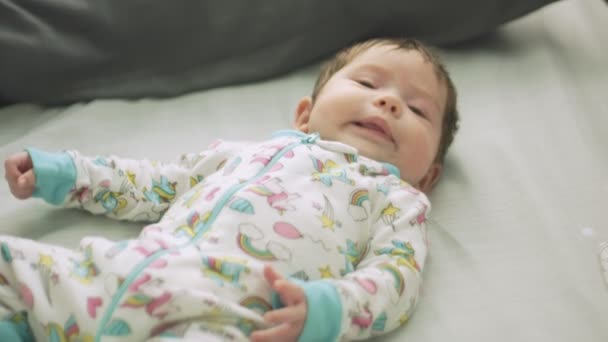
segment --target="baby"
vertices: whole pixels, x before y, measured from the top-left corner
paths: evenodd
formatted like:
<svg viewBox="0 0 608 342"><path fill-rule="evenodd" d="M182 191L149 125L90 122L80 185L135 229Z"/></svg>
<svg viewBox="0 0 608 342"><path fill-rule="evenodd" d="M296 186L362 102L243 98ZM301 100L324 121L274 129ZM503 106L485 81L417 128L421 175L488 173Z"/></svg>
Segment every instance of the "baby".
<svg viewBox="0 0 608 342"><path fill-rule="evenodd" d="M256 143L217 141L200 153L184 154L174 163L128 160L115 157L86 157L74 151L49 153L34 149L11 156L6 162L6 177L12 193L18 198L39 197L52 204L78 208L124 220L151 221L136 239L115 242L99 237L84 237L77 251L14 237L0 236L0 318L0 335L30 340L135 341L213 340L294 341L325 341L362 339L386 333L407 322L416 304L427 250L425 220L430 208L426 195L441 176L443 159L458 127L455 89L446 70L429 49L414 39L373 39L342 50L323 67L311 97L302 98L295 110L294 130L277 131L270 140Z"/></svg>

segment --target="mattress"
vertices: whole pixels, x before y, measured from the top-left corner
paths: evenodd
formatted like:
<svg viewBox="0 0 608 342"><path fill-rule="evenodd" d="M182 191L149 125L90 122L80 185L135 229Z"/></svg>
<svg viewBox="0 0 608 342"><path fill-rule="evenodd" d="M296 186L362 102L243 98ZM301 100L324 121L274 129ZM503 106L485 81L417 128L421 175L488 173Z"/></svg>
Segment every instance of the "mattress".
<svg viewBox="0 0 608 342"><path fill-rule="evenodd" d="M601 0L571 0L556 3L506 25L494 33L463 45L440 50L459 91L461 128L447 159L444 176L430 196L433 204L429 225L431 247L418 308L407 324L377 341L608 341L608 290L602 265L608 265L608 251L600 258L600 247L608 238L608 152L608 67L608 6ZM186 94L175 98L130 100L101 100L61 107L44 107L23 103L0 109L0 160L30 145L45 150L77 149L86 154L117 154L124 157L172 160L184 152L196 152L215 139L264 139L274 131L290 127L297 100L311 92L318 66L312 66L272 80ZM75 248L82 237L92 235L121 239L137 236L142 224L119 222L73 210L57 209L38 200L19 201L11 197L6 183L0 184L0 232Z"/></svg>

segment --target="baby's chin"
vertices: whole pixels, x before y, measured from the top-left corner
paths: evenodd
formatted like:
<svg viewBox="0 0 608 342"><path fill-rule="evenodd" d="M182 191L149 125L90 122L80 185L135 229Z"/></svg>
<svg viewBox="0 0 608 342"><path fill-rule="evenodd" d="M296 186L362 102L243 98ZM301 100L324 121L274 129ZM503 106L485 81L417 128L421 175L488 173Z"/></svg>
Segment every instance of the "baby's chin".
<svg viewBox="0 0 608 342"><path fill-rule="evenodd" d="M390 156L390 147L386 146L382 146L364 141L356 141L349 145L355 147L360 155L381 162L385 162L393 164L396 162Z"/></svg>
<svg viewBox="0 0 608 342"><path fill-rule="evenodd" d="M323 139L332 140L343 143L355 148L360 156L375 160L380 162L384 162L392 164L396 166L398 159L394 156L395 152L395 147L392 145L383 145L373 141L368 140L362 137L350 134L345 134L345 132L340 132L343 134L338 134L326 136L321 135Z"/></svg>

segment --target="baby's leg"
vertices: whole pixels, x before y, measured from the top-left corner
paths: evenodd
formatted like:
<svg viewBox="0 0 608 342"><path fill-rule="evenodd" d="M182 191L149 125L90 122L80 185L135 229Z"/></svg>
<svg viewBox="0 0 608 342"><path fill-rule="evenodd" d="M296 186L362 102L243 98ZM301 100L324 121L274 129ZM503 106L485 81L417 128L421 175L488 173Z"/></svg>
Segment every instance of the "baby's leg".
<svg viewBox="0 0 608 342"><path fill-rule="evenodd" d="M70 264L81 258L78 253L61 247L44 244L30 240L7 236L0 236L0 314L4 324L9 323L20 317L27 317L26 323L28 322L38 339L45 340L46 331L55 331L64 337L72 314L63 302L66 291L56 291L59 287L69 282ZM68 296L73 297L79 292L73 291ZM76 329L80 329L75 321ZM23 320L17 322L23 324Z"/></svg>

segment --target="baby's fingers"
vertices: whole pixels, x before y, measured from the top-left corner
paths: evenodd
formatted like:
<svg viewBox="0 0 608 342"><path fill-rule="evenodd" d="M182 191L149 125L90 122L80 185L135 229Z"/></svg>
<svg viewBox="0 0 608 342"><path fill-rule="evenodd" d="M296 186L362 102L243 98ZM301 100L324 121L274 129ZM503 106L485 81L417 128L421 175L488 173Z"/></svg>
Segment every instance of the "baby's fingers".
<svg viewBox="0 0 608 342"><path fill-rule="evenodd" d="M274 287L275 291L280 295L281 300L285 305L290 306L300 304L306 302L306 297L304 291L301 287L296 284L292 282L287 280L282 279L275 282Z"/></svg>
<svg viewBox="0 0 608 342"><path fill-rule="evenodd" d="M36 184L35 176L33 170L30 170L17 177L16 181L13 182L9 181L9 186L14 196L20 199L26 199L32 196L35 189L35 182Z"/></svg>
<svg viewBox="0 0 608 342"><path fill-rule="evenodd" d="M5 178L9 181L15 181L16 183L18 177L22 174L32 169L33 167L32 160L27 152L21 152L13 155L8 158L5 162Z"/></svg>
<svg viewBox="0 0 608 342"><path fill-rule="evenodd" d="M306 307L303 305L295 305L273 310L268 312L264 316L264 318L267 322L275 324L280 323L287 323L294 322L303 323L306 317Z"/></svg>
<svg viewBox="0 0 608 342"><path fill-rule="evenodd" d="M36 179L33 170L33 166L31 158L27 152L20 152L9 157L5 162L5 176L12 194L19 199L25 199L31 197L35 189Z"/></svg>
<svg viewBox="0 0 608 342"><path fill-rule="evenodd" d="M30 187L33 189L35 185L35 180L36 182L34 171L30 169L19 177L18 180L18 184L22 186L23 187Z"/></svg>
<svg viewBox="0 0 608 342"><path fill-rule="evenodd" d="M263 271L264 276L268 283L272 286L274 286L274 284L277 280L282 279L282 276L270 265L265 265Z"/></svg>
<svg viewBox="0 0 608 342"><path fill-rule="evenodd" d="M5 178L9 184L14 183L16 183L18 178L21 174L20 170L19 172L17 161L12 158L10 158L5 161Z"/></svg>

